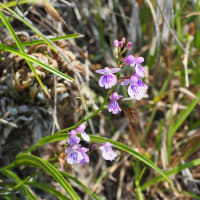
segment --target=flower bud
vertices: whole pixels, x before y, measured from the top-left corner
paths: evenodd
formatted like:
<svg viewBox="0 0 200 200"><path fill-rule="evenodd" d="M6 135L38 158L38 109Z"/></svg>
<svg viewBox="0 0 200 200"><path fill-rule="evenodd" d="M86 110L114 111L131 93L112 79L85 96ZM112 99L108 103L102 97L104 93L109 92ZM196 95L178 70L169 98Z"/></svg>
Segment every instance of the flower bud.
<svg viewBox="0 0 200 200"><path fill-rule="evenodd" d="M115 48L117 48L119 45L119 41L118 40L114 40L114 44L113 42Z"/></svg>
<svg viewBox="0 0 200 200"><path fill-rule="evenodd" d="M126 46L128 50L129 49L132 48L132 42L129 41Z"/></svg>

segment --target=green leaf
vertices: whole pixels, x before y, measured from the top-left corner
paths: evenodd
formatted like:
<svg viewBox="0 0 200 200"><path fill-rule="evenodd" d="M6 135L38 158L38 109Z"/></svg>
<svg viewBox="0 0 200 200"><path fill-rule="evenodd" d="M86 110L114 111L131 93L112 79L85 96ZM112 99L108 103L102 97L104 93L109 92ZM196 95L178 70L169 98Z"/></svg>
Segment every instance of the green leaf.
<svg viewBox="0 0 200 200"><path fill-rule="evenodd" d="M97 136L91 135L90 136L91 142L96 143L103 143L108 142L112 143L115 147L123 151L128 153L137 159L141 161L156 171L168 181L171 185L173 188L173 184L160 168L159 168L150 160L143 155L134 150L126 145L116 141L114 141L110 139ZM63 134L61 135L57 134L53 134L55 135L48 136L40 140L39 141L38 143L27 150L26 152L28 152L32 151L38 147L42 145L58 141L65 140L68 136L68 134Z"/></svg>
<svg viewBox="0 0 200 200"><path fill-rule="evenodd" d="M22 57L27 60L37 64L48 71L53 73L58 76L66 80L70 81L74 80L74 79L67 75L61 72L53 67L51 67L46 64L39 61L31 56L28 55L21 52L19 52L12 48L1 43L0 44L0 49L4 49L2 50L7 51L14 54Z"/></svg>
<svg viewBox="0 0 200 200"><path fill-rule="evenodd" d="M32 3L36 0L20 0L19 2L16 0L14 1L13 1L6 3L6 6L11 7L18 5L16 4L20 5L28 3ZM1 5L0 7L1 9Z"/></svg>
<svg viewBox="0 0 200 200"><path fill-rule="evenodd" d="M48 136L41 139L34 145L25 151L25 153L27 153L32 151L43 145L59 141L66 140L67 140L69 134L53 134L55 135Z"/></svg>
<svg viewBox="0 0 200 200"><path fill-rule="evenodd" d="M74 33L76 34L70 34L62 36L50 38L49 40L53 42L55 42L61 40L73 39L78 38L83 36L79 34ZM34 41L29 41L21 43L24 47L29 46L41 44L45 43L45 41L43 40L32 40ZM13 48L17 47L15 46L17 45L12 45Z"/></svg>
<svg viewBox="0 0 200 200"><path fill-rule="evenodd" d="M188 191L182 191L181 193L190 197L195 200L196 198L196 200L200 200L200 196L196 194L189 193Z"/></svg>
<svg viewBox="0 0 200 200"><path fill-rule="evenodd" d="M0 172L6 176L9 177L15 181L13 182L15 182L20 185L20 187L22 190L25 196L30 200L38 200L38 198L24 185L24 181L23 181L13 172L7 169L1 169Z"/></svg>
<svg viewBox="0 0 200 200"><path fill-rule="evenodd" d="M196 159L192 161L181 165L179 165L170 170L164 173L168 176L174 175L177 174L183 170L187 168L195 167L196 166L200 165L200 159ZM153 185L154 185L159 182L164 180L165 179L161 176L158 176L154 178L149 181L148 181L141 186L142 191L143 190Z"/></svg>
<svg viewBox="0 0 200 200"><path fill-rule="evenodd" d="M167 141L168 153L168 157L170 161L172 149L172 142L173 136L175 133L183 123L189 115L193 110L200 100L200 91L198 94L197 92L196 98L192 100L192 101L187 107L187 109L183 110L179 115L178 119L177 120L173 125L174 126L170 128L168 132Z"/></svg>
<svg viewBox="0 0 200 200"><path fill-rule="evenodd" d="M40 183L41 182L32 181L30 182L26 182L26 184L34 188L38 188L47 192L48 192L57 198L57 199L62 200L68 200L70 199L65 196L67 195L65 195L51 187L46 184Z"/></svg>
<svg viewBox="0 0 200 200"><path fill-rule="evenodd" d="M70 196L73 200L80 200L79 196L76 193L68 182L62 175L59 171L58 169L57 169L51 164L49 162L42 159L36 156L23 153L24 154L20 154L16 157L15 161L13 161L15 165L19 165L23 164L25 165L29 165L41 168L42 169L46 172L48 172L65 190Z"/></svg>
<svg viewBox="0 0 200 200"><path fill-rule="evenodd" d="M5 195L7 196L4 196L5 200L13 200L13 196L9 195ZM18 199L19 198L15 199L18 200Z"/></svg>

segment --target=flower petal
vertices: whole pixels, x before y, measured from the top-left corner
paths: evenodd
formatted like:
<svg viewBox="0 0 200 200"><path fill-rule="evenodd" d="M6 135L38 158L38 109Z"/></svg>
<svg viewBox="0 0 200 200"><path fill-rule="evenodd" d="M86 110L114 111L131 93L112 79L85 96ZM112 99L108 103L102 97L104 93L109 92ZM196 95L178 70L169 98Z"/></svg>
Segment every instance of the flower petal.
<svg viewBox="0 0 200 200"><path fill-rule="evenodd" d="M138 76L143 78L145 74L143 67L141 65L137 65L135 69L136 73Z"/></svg>
<svg viewBox="0 0 200 200"><path fill-rule="evenodd" d="M101 78L99 80L99 85L100 87L104 87L105 84L107 80L107 75L105 75L101 76Z"/></svg>
<svg viewBox="0 0 200 200"><path fill-rule="evenodd" d="M82 139L86 141L87 142L91 141L90 140L90 139L89 135L84 132L81 132L81 135Z"/></svg>
<svg viewBox="0 0 200 200"><path fill-rule="evenodd" d="M78 164L83 165L87 163L89 163L89 156L85 153L90 149L83 147L80 148L81 155L82 153L83 158L80 162L80 163Z"/></svg>
<svg viewBox="0 0 200 200"><path fill-rule="evenodd" d="M110 161L114 160L117 155L112 149L112 144L108 142L104 143L99 149L102 151L102 155L105 160L110 160Z"/></svg>
<svg viewBox="0 0 200 200"><path fill-rule="evenodd" d="M131 82L130 81L129 79L126 79L122 81L121 84L122 85L127 85Z"/></svg>
<svg viewBox="0 0 200 200"><path fill-rule="evenodd" d="M104 69L98 69L100 70L96 70L96 73L100 74L104 74L105 73Z"/></svg>
<svg viewBox="0 0 200 200"><path fill-rule="evenodd" d="M130 79L130 83L136 85L137 85L138 80L140 79L137 74L138 73L134 73L131 77Z"/></svg>
<svg viewBox="0 0 200 200"><path fill-rule="evenodd" d="M104 151L103 150L102 155L105 160L108 160L113 161L116 157L117 155L112 149L108 151Z"/></svg>
<svg viewBox="0 0 200 200"><path fill-rule="evenodd" d="M132 55L128 55L126 58L126 62L128 65L132 65L135 64L135 57Z"/></svg>
<svg viewBox="0 0 200 200"><path fill-rule="evenodd" d="M117 82L117 77L115 75L111 74L110 74L106 76L106 80L104 84L105 85L105 89L108 89L115 85Z"/></svg>
<svg viewBox="0 0 200 200"><path fill-rule="evenodd" d="M114 40L113 44L116 49L119 45L119 41L118 40Z"/></svg>
<svg viewBox="0 0 200 200"><path fill-rule="evenodd" d="M138 64L140 64L144 62L144 58L142 57L136 57L135 59L135 63Z"/></svg>
<svg viewBox="0 0 200 200"><path fill-rule="evenodd" d="M146 91L148 88L149 87L140 80L137 85L135 84L134 86L134 84L129 86L128 88L128 92L129 96L137 100L141 100L145 95Z"/></svg>
<svg viewBox="0 0 200 200"><path fill-rule="evenodd" d="M122 69L118 68L112 68L110 69L111 73L116 73L120 71Z"/></svg>
<svg viewBox="0 0 200 200"><path fill-rule="evenodd" d="M119 106L117 101L113 101L109 104L108 109L109 110L107 111L112 112L112 114L118 114L121 110Z"/></svg>
<svg viewBox="0 0 200 200"><path fill-rule="evenodd" d="M83 158L82 154L78 151L74 151L70 152L67 156L67 162L72 165L75 164L79 164L80 162Z"/></svg>
<svg viewBox="0 0 200 200"><path fill-rule="evenodd" d="M76 130L77 132L81 132L80 133L85 131L86 127L86 125L85 124L81 124Z"/></svg>
<svg viewBox="0 0 200 200"><path fill-rule="evenodd" d="M74 135L73 135L69 137L67 142L69 145L73 145L81 143L80 142L80 138L78 136Z"/></svg>
<svg viewBox="0 0 200 200"><path fill-rule="evenodd" d="M111 101L118 100L124 96L122 96L117 94L119 93L115 92L113 93L109 96L109 98Z"/></svg>

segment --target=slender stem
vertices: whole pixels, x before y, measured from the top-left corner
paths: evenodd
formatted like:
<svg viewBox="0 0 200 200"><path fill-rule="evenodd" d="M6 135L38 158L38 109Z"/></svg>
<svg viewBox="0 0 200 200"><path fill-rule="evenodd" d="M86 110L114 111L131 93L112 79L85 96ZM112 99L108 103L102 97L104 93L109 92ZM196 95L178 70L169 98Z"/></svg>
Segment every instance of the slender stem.
<svg viewBox="0 0 200 200"><path fill-rule="evenodd" d="M98 109L90 115L88 117L84 116L83 117L82 119L72 126L65 129L59 131L54 134L64 133L76 128L81 124L85 122L86 121L87 121L92 118L100 112L104 107L109 97L113 90L114 90L115 86L113 86L108 92L106 96L104 101L99 108L100 109Z"/></svg>
<svg viewBox="0 0 200 200"><path fill-rule="evenodd" d="M82 119L72 126L65 129L59 131L54 134L64 133L76 128L83 123L87 121L97 115L104 107L109 98L110 95L113 91L116 86L114 86L109 90L108 91L103 103L100 105L99 109L98 109L90 115L87 117L86 118L87 112L86 112L82 118ZM117 63L116 63L118 68L120 68L120 57L118 57L117 58ZM119 48L118 50L118 56L119 56Z"/></svg>

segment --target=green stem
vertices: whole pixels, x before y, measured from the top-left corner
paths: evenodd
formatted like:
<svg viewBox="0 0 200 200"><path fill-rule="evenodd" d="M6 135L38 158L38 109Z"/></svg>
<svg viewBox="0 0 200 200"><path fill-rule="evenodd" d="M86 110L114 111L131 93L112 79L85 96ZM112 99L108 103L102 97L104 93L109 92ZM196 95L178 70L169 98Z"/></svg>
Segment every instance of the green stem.
<svg viewBox="0 0 200 200"><path fill-rule="evenodd" d="M97 115L104 107L109 98L110 95L113 91L115 87L114 85L110 90L109 89L103 103L100 105L99 109L98 109L90 115L87 117L86 118L87 112L85 114L82 119L72 126L65 129L59 131L53 134L55 134L64 133L76 128L83 123L87 121ZM118 68L120 68L120 57L117 58L117 63L116 63Z"/></svg>
<svg viewBox="0 0 200 200"><path fill-rule="evenodd" d="M81 124L87 121L92 118L100 112L104 107L106 103L109 98L110 94L111 94L115 87L114 85L108 92L106 96L104 101L99 108L100 109L98 109L90 115L87 117L83 116L83 118L78 122L72 126L65 129L59 131L54 134L64 133L76 128Z"/></svg>

